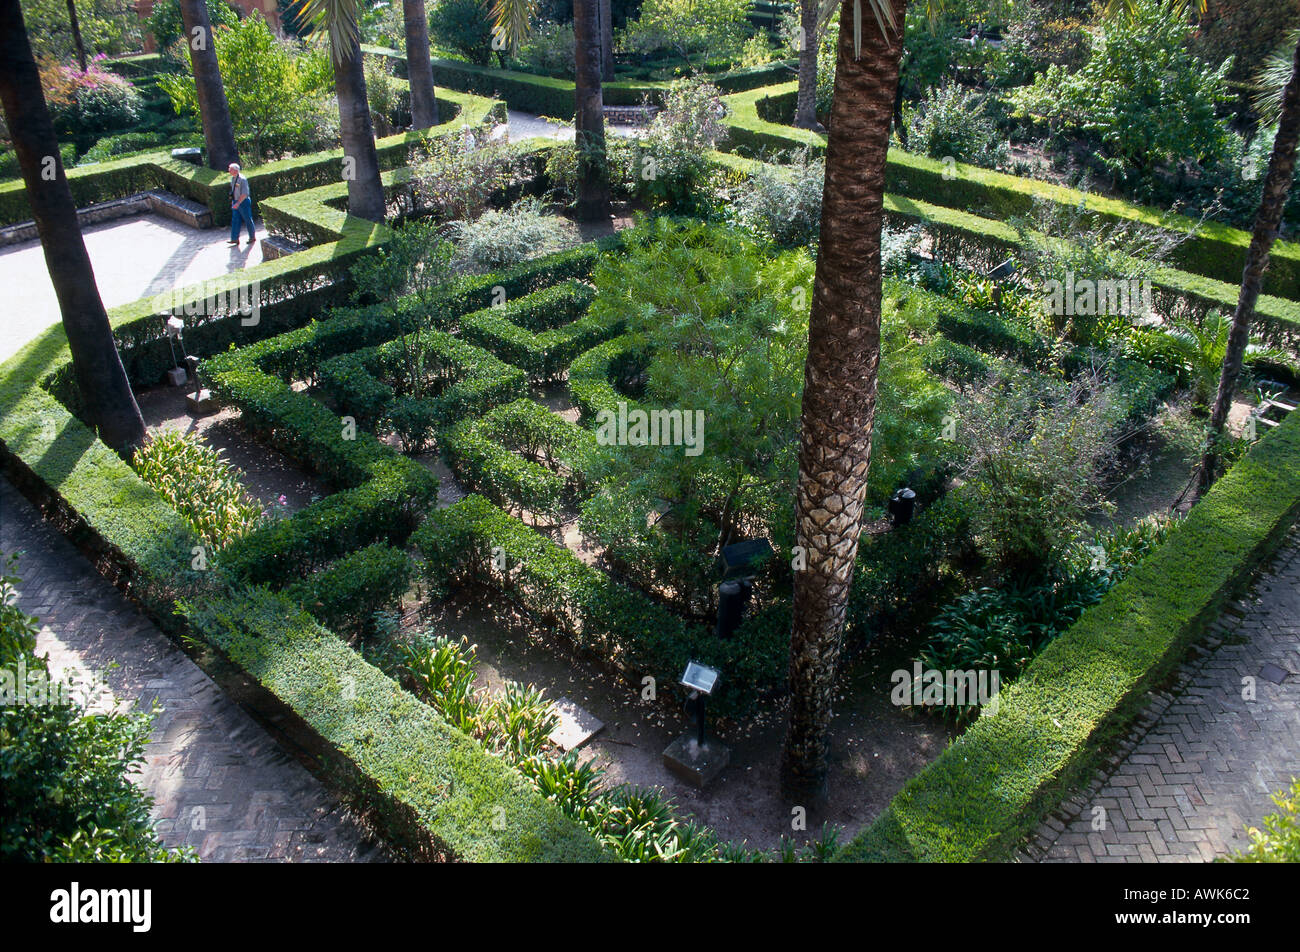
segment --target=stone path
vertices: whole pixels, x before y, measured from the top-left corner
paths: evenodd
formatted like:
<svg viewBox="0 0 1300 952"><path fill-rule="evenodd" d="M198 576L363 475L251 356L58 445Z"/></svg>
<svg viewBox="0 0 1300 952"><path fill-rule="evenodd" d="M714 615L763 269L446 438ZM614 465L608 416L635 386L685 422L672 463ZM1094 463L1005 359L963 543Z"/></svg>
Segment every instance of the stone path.
<svg viewBox="0 0 1300 952"><path fill-rule="evenodd" d="M229 232L225 226L199 230L160 216L147 214L86 226L82 232L103 302L108 309L262 263L261 241L248 246L246 231L242 232L239 246L228 246ZM61 318L39 240L0 248L0 285L6 292L5 318L0 329L0 362ZM256 229L259 239L267 235L259 220Z"/></svg>
<svg viewBox="0 0 1300 952"><path fill-rule="evenodd" d="M146 710L160 703L139 783L155 800L154 816L161 839L169 847L190 843L204 861L382 861L386 854L306 769L287 756L264 730L94 569L8 482L0 478L0 552L20 551L20 606L41 621L37 653L48 654L54 670L98 673L116 698L102 697L93 707Z"/></svg>
<svg viewBox="0 0 1300 952"><path fill-rule="evenodd" d="M1046 821L1021 857L1022 861L1059 862L1151 862L1208 861L1248 846L1245 826L1259 826L1263 817L1277 810L1269 796L1289 786L1291 779L1300 775L1300 527L1293 531L1269 567L1260 571L1251 592L1229 608L1179 670L1169 691L1157 693L1127 739L1089 787Z"/></svg>

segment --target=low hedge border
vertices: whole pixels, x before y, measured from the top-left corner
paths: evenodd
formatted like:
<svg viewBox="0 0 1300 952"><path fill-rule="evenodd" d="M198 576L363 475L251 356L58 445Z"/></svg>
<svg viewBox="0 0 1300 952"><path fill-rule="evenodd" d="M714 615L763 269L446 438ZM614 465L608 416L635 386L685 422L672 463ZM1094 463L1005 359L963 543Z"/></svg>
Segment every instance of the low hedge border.
<svg viewBox="0 0 1300 952"><path fill-rule="evenodd" d="M891 148L887 157L886 188L889 193L1000 221L1031 212L1037 199L1061 209L1084 209L1106 224L1139 224L1157 227L1174 234L1191 236L1171 252L1171 268L1238 287L1251 234L1217 222L1199 222L1189 217L1044 182L959 163L953 164ZM808 147L818 154L825 152L826 136L769 120L792 110L797 83L786 83L725 96L728 113L723 121L728 130L727 149L753 157ZM1274 243L1264 285L1272 296L1300 300L1300 243L1282 240Z"/></svg>
<svg viewBox="0 0 1300 952"><path fill-rule="evenodd" d="M224 171L209 169L172 159L169 151L156 151L118 160L65 169L66 178L78 208L161 187L203 204L211 210L215 227L230 224L229 177ZM385 170L405 165L411 148L419 142L492 119L503 122L506 113L504 103L448 90L438 90L439 107L443 122L431 129L402 133L375 141L381 169ZM257 205L266 199L339 180L343 153L341 148L263 164L243 170ZM0 183L0 227L27 221L31 217L22 179Z"/></svg>
<svg viewBox="0 0 1300 952"><path fill-rule="evenodd" d="M498 506L514 506L558 523L564 504L575 500L585 483L585 474L597 445L591 431L567 421L530 399L522 399L497 407L477 419L461 421L442 435L441 448L449 467L465 489L482 495ZM521 454L521 444L526 444L529 457Z"/></svg>
<svg viewBox="0 0 1300 952"><path fill-rule="evenodd" d="M0 455L8 470L53 497L80 533L111 554L118 585L138 600L159 624L178 638L198 637L245 671L288 708L355 773L355 778L383 799L397 816L385 830L397 841L418 850L430 843L447 858L481 862L590 862L610 859L589 833L540 796L525 779L456 730L281 595L237 587L223 595L189 567L195 539L174 510L40 384L56 376L70 359L62 327L55 325L0 366ZM202 596L203 608L194 608L194 596Z"/></svg>
<svg viewBox="0 0 1300 952"><path fill-rule="evenodd" d="M638 342L630 335L623 335L599 344L573 360L570 366L568 382L571 396L580 413L580 419L584 422L592 420L602 411L617 412L619 402L627 402L630 411L638 406L637 402L618 391L612 382L620 368L638 363L642 353Z"/></svg>
<svg viewBox="0 0 1300 952"><path fill-rule="evenodd" d="M906 224L922 224L938 235L943 246L966 247L985 254L1004 254L1019 249L1019 235L1010 225L966 212L887 192L883 199L887 217ZM1235 309L1239 288L1237 284L1232 284L1166 266L1157 266L1153 272L1152 289L1158 305L1177 299L1201 308L1217 309L1228 314ZM1292 346L1300 345L1300 302L1263 294L1257 301L1254 324L1259 336L1270 342ZM719 168L750 175L762 164L758 160L716 151L710 158Z"/></svg>
<svg viewBox="0 0 1300 952"><path fill-rule="evenodd" d="M593 286L572 280L497 307L490 307L466 316L461 320L461 333L464 338L527 372L531 381L537 383L556 379L561 376L575 357L624 330L625 323L596 317L586 313L595 295Z"/></svg>
<svg viewBox="0 0 1300 952"><path fill-rule="evenodd" d="M574 81L446 59L432 58L434 84L440 95L444 89L453 90L501 99L512 109L571 122L575 112L575 86ZM755 67L742 68L708 75L708 81L726 92L737 92L767 86L789 76L794 64L782 61ZM645 99L659 104L670 82L624 80L602 83L604 105L640 105ZM386 47L362 45L363 54L384 58L393 63L395 73L400 79L407 76L405 53Z"/></svg>
<svg viewBox="0 0 1300 952"><path fill-rule="evenodd" d="M1200 636L1255 567L1274 550L1300 512L1300 415L1293 414L1265 437L1219 481L1159 548L1038 656L1015 683L1002 692L996 713L981 717L935 761L905 785L881 816L838 854L838 861L967 861L1008 859L1038 823L1092 772L1108 742L1117 736L1193 640Z"/></svg>
<svg viewBox="0 0 1300 952"><path fill-rule="evenodd" d="M711 699L720 713L738 713L751 708L780 687L786 673L789 625L765 624L772 612L756 612L732 641L719 641L704 626L691 623L579 559L563 545L545 537L479 495L471 494L453 505L433 512L411 537L424 559L423 571L432 591L448 592L458 586L486 590L513 604L526 624L556 629L577 646L634 679L652 675L662 690L672 690L687 662L693 660L720 667L726 674L725 684ZM506 571L497 571L493 562L505 557Z"/></svg>

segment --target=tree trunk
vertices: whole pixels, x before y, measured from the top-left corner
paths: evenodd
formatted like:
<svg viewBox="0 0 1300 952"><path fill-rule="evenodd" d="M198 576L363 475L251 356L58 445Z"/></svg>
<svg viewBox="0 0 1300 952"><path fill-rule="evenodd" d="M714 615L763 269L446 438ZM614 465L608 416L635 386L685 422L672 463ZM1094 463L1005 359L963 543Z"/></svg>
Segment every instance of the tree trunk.
<svg viewBox="0 0 1300 952"><path fill-rule="evenodd" d="M796 539L806 555L806 569L794 572L794 604L789 675L791 707L781 772L782 790L793 801L820 798L826 787L828 742L835 672L858 544L867 479L879 364L882 279L880 256L885 168L893 101L898 74L906 0L891 0L897 28L885 36L869 9L862 12L861 59L854 56L852 3L842 6L837 55L837 70L827 152L821 228L809 328L796 501Z"/></svg>
<svg viewBox="0 0 1300 952"><path fill-rule="evenodd" d="M77 221L76 208L62 167L57 139L50 119L18 0L0 0L0 102L23 176L26 194L42 245L50 278L56 293L71 354L76 381L90 420L107 446L127 456L145 440L145 427L121 361Z"/></svg>
<svg viewBox="0 0 1300 952"><path fill-rule="evenodd" d="M1277 235L1295 171L1297 141L1300 136L1300 43L1293 56L1293 70L1283 94L1279 124L1245 263L1239 297L1228 338L1218 390L1211 414L1208 446L1197 473L1193 500L1199 498L1217 477L1219 466L1218 442L1222 436L1242 369L1249 336L1251 319L1262 287L1263 274L1268 264L1271 247Z"/></svg>
<svg viewBox="0 0 1300 952"><path fill-rule="evenodd" d="M212 29L205 0L180 0L181 13L195 82L198 103L210 168L225 171L238 157L232 122L216 55Z"/></svg>
<svg viewBox="0 0 1300 952"><path fill-rule="evenodd" d="M81 72L85 73L88 67L85 49L80 29L74 0L67 0L70 26L79 66Z"/></svg>
<svg viewBox="0 0 1300 952"><path fill-rule="evenodd" d="M424 0L403 0L406 51L412 120L412 129L424 129L438 124L438 115L430 56L427 13Z"/></svg>
<svg viewBox="0 0 1300 952"><path fill-rule="evenodd" d="M340 118L340 129L344 155L343 174L348 186L348 210L350 214L375 222L383 222L385 217L385 203L371 117L368 105L362 58L359 42L354 42L350 50L333 51L332 60Z"/></svg>
<svg viewBox="0 0 1300 952"><path fill-rule="evenodd" d="M798 61L798 81L795 118L794 123L797 127L808 129L820 129L816 114L817 60L818 45L817 28L819 13L819 0L801 0L800 13L801 38Z"/></svg>
<svg viewBox="0 0 1300 952"><path fill-rule="evenodd" d="M608 215L610 202L606 160L603 97L600 72L601 54L600 31L597 16L599 0L574 0L574 19L576 66L575 87L575 142L579 159L579 178L576 215L581 220L594 220Z"/></svg>
<svg viewBox="0 0 1300 952"><path fill-rule="evenodd" d="M599 0L599 8L598 12L600 24L602 63L601 69L603 80L611 83L615 78L615 68L611 0Z"/></svg>

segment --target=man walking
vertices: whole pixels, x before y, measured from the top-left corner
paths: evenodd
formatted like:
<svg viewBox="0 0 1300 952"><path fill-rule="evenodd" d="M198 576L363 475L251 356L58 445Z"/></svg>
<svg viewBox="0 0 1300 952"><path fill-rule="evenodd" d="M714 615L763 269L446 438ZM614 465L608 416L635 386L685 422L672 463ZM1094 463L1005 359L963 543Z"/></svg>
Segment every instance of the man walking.
<svg viewBox="0 0 1300 952"><path fill-rule="evenodd" d="M230 163L228 170L232 178L231 190L232 214L231 237L228 244L238 245L241 224L246 222L250 247L256 240L249 184L246 177L241 174L241 166L236 163Z"/></svg>

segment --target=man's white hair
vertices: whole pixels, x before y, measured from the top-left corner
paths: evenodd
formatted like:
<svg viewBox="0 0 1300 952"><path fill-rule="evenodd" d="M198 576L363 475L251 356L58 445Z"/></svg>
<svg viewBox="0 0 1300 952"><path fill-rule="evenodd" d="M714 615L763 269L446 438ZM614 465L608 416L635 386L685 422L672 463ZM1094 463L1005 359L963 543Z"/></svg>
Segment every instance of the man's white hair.
<svg viewBox="0 0 1300 952"><path fill-rule="evenodd" d="M228 167L228 171L231 170L237 172L241 171L241 166L237 163L231 163Z"/></svg>

